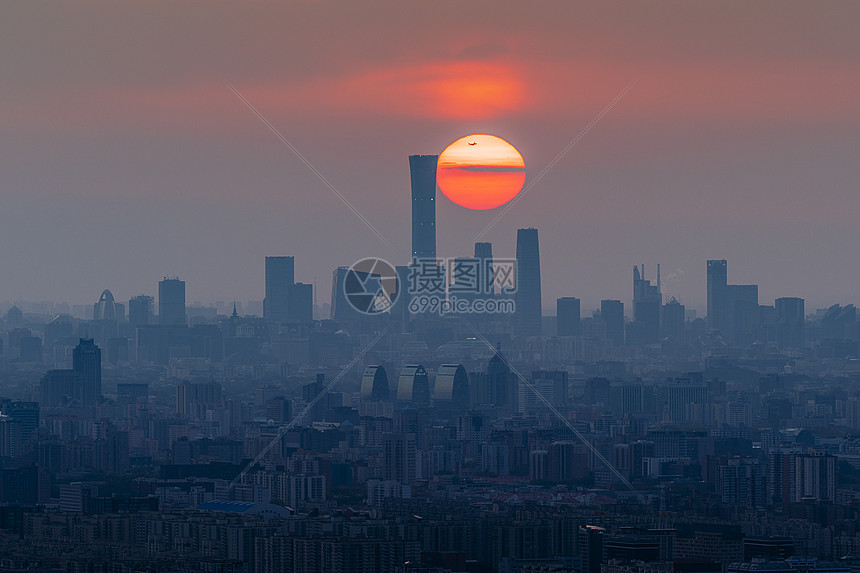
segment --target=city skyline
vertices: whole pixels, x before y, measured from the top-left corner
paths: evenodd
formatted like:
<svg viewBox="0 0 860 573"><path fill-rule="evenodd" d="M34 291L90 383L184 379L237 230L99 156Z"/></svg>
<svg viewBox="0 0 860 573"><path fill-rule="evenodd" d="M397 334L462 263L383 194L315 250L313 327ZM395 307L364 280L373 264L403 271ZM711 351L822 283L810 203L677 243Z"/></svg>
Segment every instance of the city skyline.
<svg viewBox="0 0 860 573"><path fill-rule="evenodd" d="M9 81L0 116L4 129L0 239L9 246L0 257L0 299L89 301L105 288L126 299L165 274L183 275L198 300L262 300L257 260L274 253L292 254L307 272L300 279L328 293L331 269L372 255L403 264L404 253L390 251L236 99L222 81L228 78L394 246L409 241L407 154L435 154L466 133L494 133L509 139L527 158L527 185L627 83L637 84L487 235L499 256L514 256L515 229L532 226L542 230L545 301L572 295L595 307L602 297L626 297L628 268L643 261L661 261L668 283L663 291L696 308L704 306L703 282L697 277L701 260L732 259L739 282L759 282L763 301L790 294L805 297L813 308L832 302L853 303L852 247L860 239L853 223L858 168L853 156L860 109L857 38L849 24L858 7L846 3L831 11L763 3L744 9L745 22L723 16L729 8L666 3L670 17L632 3L623 9L558 5L555 16L518 8L458 7L463 18L448 21L443 8L424 6L405 13L384 2L370 4L361 30L352 29L351 8L328 2L255 9L220 5L211 21L200 22L190 4L171 4L175 27L160 28L156 10L84 2L71 11L39 12L28 3L12 8L20 25L2 36ZM497 212L468 213L439 197L438 252L445 256L468 256L476 234ZM233 41L219 20L246 22L259 42ZM304 31L324 22L341 40L322 44ZM119 36L144 39L157 28L160 42L116 42ZM325 238L317 237L319 220L330 220ZM90 40L113 49L93 50ZM479 105L491 92L493 105Z"/></svg>

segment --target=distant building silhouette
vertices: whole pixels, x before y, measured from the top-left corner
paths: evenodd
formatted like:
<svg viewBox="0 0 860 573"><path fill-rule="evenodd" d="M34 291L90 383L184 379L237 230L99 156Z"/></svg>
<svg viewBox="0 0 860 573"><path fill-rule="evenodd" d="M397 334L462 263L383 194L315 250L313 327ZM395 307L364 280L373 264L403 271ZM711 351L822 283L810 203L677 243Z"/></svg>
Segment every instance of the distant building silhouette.
<svg viewBox="0 0 860 573"><path fill-rule="evenodd" d="M608 339L616 346L620 346L624 345L625 339L624 316L624 306L622 301L606 299L601 301L601 306L600 315L604 326L605 336Z"/></svg>
<svg viewBox="0 0 860 573"><path fill-rule="evenodd" d="M660 336L660 317L662 302L662 294L660 290L660 274L658 265L656 284L652 285L650 280L645 279L645 270L643 264L641 270L634 266L633 273L633 320L628 329L627 343L633 345L647 345L659 342Z"/></svg>
<svg viewBox="0 0 860 573"><path fill-rule="evenodd" d="M775 307L777 315L778 327L778 342L781 348L795 348L803 346L805 342L805 302L803 298L793 297L783 297L775 300Z"/></svg>
<svg viewBox="0 0 860 573"><path fill-rule="evenodd" d="M534 228L518 229L517 236L516 256L517 266L517 278L515 298L516 306L516 334L520 336L540 336L542 317L540 261L538 230Z"/></svg>
<svg viewBox="0 0 860 573"><path fill-rule="evenodd" d="M728 343L739 345L750 344L753 340L754 334L759 322L758 285L728 285L727 280L727 260L707 260L707 303L708 309L707 324L710 329L718 331Z"/></svg>
<svg viewBox="0 0 860 573"><path fill-rule="evenodd" d="M581 304L580 299L573 297L563 297L557 299L556 308L557 336L579 336L581 332Z"/></svg>
<svg viewBox="0 0 860 573"><path fill-rule="evenodd" d="M438 155L410 155L409 159L411 179L412 213L412 259L419 258L436 259L436 171Z"/></svg>
<svg viewBox="0 0 860 573"><path fill-rule="evenodd" d="M177 278L165 278L158 283L158 298L159 324L167 326L182 326L186 325L186 304L185 282Z"/></svg>
<svg viewBox="0 0 860 573"><path fill-rule="evenodd" d="M93 339L80 339L80 343L75 348L73 352L73 370L81 376L81 388L79 398L82 404L94 404L101 394L102 386L101 349L95 345Z"/></svg>
<svg viewBox="0 0 860 573"><path fill-rule="evenodd" d="M265 319L280 322L286 321L289 317L289 311L290 291L295 282L294 277L294 256L266 256L265 261L265 293L263 314Z"/></svg>
<svg viewBox="0 0 860 573"><path fill-rule="evenodd" d="M487 295L494 295L494 276L493 253L492 243L488 242L476 242L474 246L474 257L480 261L481 269L480 285L482 294Z"/></svg>
<svg viewBox="0 0 860 573"><path fill-rule="evenodd" d="M661 322L660 326L661 338L670 340L680 343L684 342L685 336L685 306L680 303L676 298L672 297L662 308L661 315Z"/></svg>
<svg viewBox="0 0 860 573"><path fill-rule="evenodd" d="M134 328L151 324L152 320L153 297L145 295L139 295L130 299L128 303L128 316L129 324Z"/></svg>

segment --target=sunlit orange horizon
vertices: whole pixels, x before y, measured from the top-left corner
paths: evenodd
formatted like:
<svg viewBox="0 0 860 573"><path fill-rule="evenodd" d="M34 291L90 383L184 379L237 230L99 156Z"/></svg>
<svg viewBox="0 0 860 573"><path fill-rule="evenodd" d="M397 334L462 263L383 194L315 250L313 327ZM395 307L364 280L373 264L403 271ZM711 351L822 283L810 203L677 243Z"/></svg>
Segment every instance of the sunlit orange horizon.
<svg viewBox="0 0 860 573"><path fill-rule="evenodd" d="M437 165L437 184L441 192L453 202L468 209L485 210L496 208L512 200L522 189L525 179L525 165L523 157L515 147L503 139L496 136L485 134L473 134L458 139L452 143L440 154Z"/></svg>

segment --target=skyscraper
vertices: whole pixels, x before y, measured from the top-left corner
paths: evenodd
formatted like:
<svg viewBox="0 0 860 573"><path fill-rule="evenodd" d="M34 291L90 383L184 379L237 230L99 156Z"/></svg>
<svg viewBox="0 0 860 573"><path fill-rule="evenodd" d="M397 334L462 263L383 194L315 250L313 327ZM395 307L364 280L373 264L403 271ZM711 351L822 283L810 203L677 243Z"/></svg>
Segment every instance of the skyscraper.
<svg viewBox="0 0 860 573"><path fill-rule="evenodd" d="M265 293L263 314L265 319L280 322L289 319L289 307L290 291L294 281L294 256L266 256L265 261Z"/></svg>
<svg viewBox="0 0 860 573"><path fill-rule="evenodd" d="M707 323L709 328L713 330L725 331L728 323L728 310L726 307L725 293L727 285L727 260L707 260Z"/></svg>
<svg viewBox="0 0 860 573"><path fill-rule="evenodd" d="M581 331L580 327L581 311L581 306L580 299L573 297L563 297L557 299L556 317L557 325L557 336L579 336Z"/></svg>
<svg viewBox="0 0 860 573"><path fill-rule="evenodd" d="M132 327L144 326L150 324L152 319L152 310L153 300L151 296L143 295L139 295L130 299L128 305L128 316L129 322Z"/></svg>
<svg viewBox="0 0 860 573"><path fill-rule="evenodd" d="M603 322L605 330L605 336L616 346L623 346L625 341L624 330L624 306L622 301L618 300L601 300L601 318Z"/></svg>
<svg viewBox="0 0 860 573"><path fill-rule="evenodd" d="M494 279L493 254L492 242L476 242L474 248L474 257L480 261L481 265L481 280L482 294L492 296L494 293Z"/></svg>
<svg viewBox="0 0 860 573"><path fill-rule="evenodd" d="M80 339L79 344L73 349L73 371L79 375L81 385L78 396L82 404L93 404L101 394L101 349L95 344L93 339Z"/></svg>
<svg viewBox="0 0 860 573"><path fill-rule="evenodd" d="M759 322L758 285L727 285L727 260L708 260L707 265L707 273L708 327L719 332L727 342L739 345L750 344L754 339L754 332Z"/></svg>
<svg viewBox="0 0 860 573"><path fill-rule="evenodd" d="M166 277L158 283L158 296L159 324L170 326L182 326L186 325L185 289L185 282L177 278L170 278Z"/></svg>
<svg viewBox="0 0 860 573"><path fill-rule="evenodd" d="M540 336L542 318L540 260L538 230L534 228L518 229L516 250L517 270L516 294L515 292L517 336Z"/></svg>
<svg viewBox="0 0 860 573"><path fill-rule="evenodd" d="M411 178L412 210L412 259L421 258L436 259L436 206L435 202L436 190L436 168L438 159L438 155L410 155L409 159Z"/></svg>
<svg viewBox="0 0 860 573"><path fill-rule="evenodd" d="M775 307L777 315L778 325L778 339L781 347L799 347L803 345L805 336L805 306L804 299L795 297L783 297L775 300Z"/></svg>
<svg viewBox="0 0 860 573"><path fill-rule="evenodd" d="M645 345L659 343L660 327L660 314L662 303L662 295L660 287L659 264L656 284L652 285L650 280L645 279L645 270L643 264L641 270L634 266L633 273L633 321L627 343L633 345Z"/></svg>
<svg viewBox="0 0 860 573"><path fill-rule="evenodd" d="M406 433L404 434L387 434L384 438L383 455L384 465L383 478L388 481L395 481L405 485L413 483L417 476L416 441L415 434Z"/></svg>

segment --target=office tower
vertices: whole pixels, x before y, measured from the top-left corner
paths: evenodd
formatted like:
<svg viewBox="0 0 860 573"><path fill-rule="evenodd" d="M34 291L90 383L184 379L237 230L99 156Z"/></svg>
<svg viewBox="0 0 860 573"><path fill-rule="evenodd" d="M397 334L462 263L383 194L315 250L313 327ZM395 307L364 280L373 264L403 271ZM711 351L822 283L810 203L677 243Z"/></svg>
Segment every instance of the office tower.
<svg viewBox="0 0 860 573"><path fill-rule="evenodd" d="M78 397L82 404L95 404L101 393L101 349L95 344L93 339L80 339L79 344L73 349L73 371L79 375L81 386Z"/></svg>
<svg viewBox="0 0 860 573"><path fill-rule="evenodd" d="M707 264L708 310L708 327L719 332L728 343L738 345L745 345L753 342L755 331L760 323L757 285L727 285L727 260L709 260Z"/></svg>
<svg viewBox="0 0 860 573"><path fill-rule="evenodd" d="M265 293L263 314L265 319L280 322L286 321L289 317L290 290L294 283L294 256L266 256L265 261Z"/></svg>
<svg viewBox="0 0 860 573"><path fill-rule="evenodd" d="M707 321L708 327L712 330L725 330L728 322L728 310L725 306L725 292L727 285L727 260L707 260Z"/></svg>
<svg viewBox="0 0 860 573"><path fill-rule="evenodd" d="M645 279L645 270L643 264L640 269L634 266L633 273L633 322L630 331L632 335L627 337L627 343L633 345L641 345L656 344L660 337L660 314L662 303L662 294L660 290L659 264L658 267L656 284L652 285L650 280Z"/></svg>
<svg viewBox="0 0 860 573"><path fill-rule="evenodd" d="M600 315L604 326L605 336L613 345L618 346L624 345L624 306L622 301L618 300L602 300Z"/></svg>
<svg viewBox="0 0 860 573"><path fill-rule="evenodd" d="M33 433L38 429L40 421L40 406L38 402L22 401L4 399L0 401L0 412L10 418L20 422L22 439L25 441L31 438Z"/></svg>
<svg viewBox="0 0 860 573"><path fill-rule="evenodd" d="M546 371L542 370L532 372L531 386L527 385L523 380L519 380L518 389L518 412L527 415L542 412L547 408L544 399L554 406L563 406L567 404L568 386L568 373L564 371Z"/></svg>
<svg viewBox="0 0 860 573"><path fill-rule="evenodd" d="M128 305L128 314L129 324L134 328L141 326L149 325L152 321L152 316L153 298L146 295L139 295L130 299Z"/></svg>
<svg viewBox="0 0 860 573"><path fill-rule="evenodd" d="M410 155L409 159L411 178L412 212L412 259L436 259L436 171L438 155Z"/></svg>
<svg viewBox="0 0 860 573"><path fill-rule="evenodd" d="M158 300L159 324L166 326L186 326L185 287L185 282L177 278L170 278L166 277L158 283Z"/></svg>
<svg viewBox="0 0 860 573"><path fill-rule="evenodd" d="M309 322L313 320L313 285L305 283L295 283L288 288L287 320L294 321Z"/></svg>
<svg viewBox="0 0 860 573"><path fill-rule="evenodd" d="M798 347L803 346L805 338L805 306L804 299L795 297L783 297L775 300L775 307L777 316L778 328L778 341L781 347Z"/></svg>
<svg viewBox="0 0 860 573"><path fill-rule="evenodd" d="M674 342L682 343L685 338L685 306L680 303L676 298L672 297L662 308L660 325L661 331L661 338L665 339L667 338Z"/></svg>
<svg viewBox="0 0 860 573"><path fill-rule="evenodd" d="M395 481L408 486L417 479L417 462L416 439L414 434L408 433L406 434L388 434L384 436L383 451L383 473L385 481Z"/></svg>
<svg viewBox="0 0 860 573"><path fill-rule="evenodd" d="M557 336L579 336L581 331L580 325L581 315L581 308L580 299L573 297L563 297L557 299L556 318L557 316Z"/></svg>
<svg viewBox="0 0 860 573"><path fill-rule="evenodd" d="M577 545L578 555L582 561L582 569L583 573L600 573L603 559L603 545L605 529L597 526L587 525L584 527L580 527Z"/></svg>
<svg viewBox="0 0 860 573"><path fill-rule="evenodd" d="M494 277L493 254L492 243L488 242L476 242L474 248L474 257L480 261L481 274L480 279L481 293L486 296L494 295Z"/></svg>
<svg viewBox="0 0 860 573"><path fill-rule="evenodd" d="M515 298L517 335L522 337L535 336L540 336L542 318L540 260L538 230L534 228L518 229L517 236L516 256L517 266L517 277Z"/></svg>

